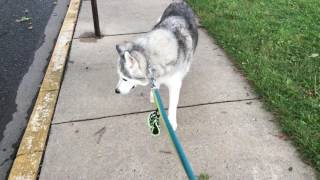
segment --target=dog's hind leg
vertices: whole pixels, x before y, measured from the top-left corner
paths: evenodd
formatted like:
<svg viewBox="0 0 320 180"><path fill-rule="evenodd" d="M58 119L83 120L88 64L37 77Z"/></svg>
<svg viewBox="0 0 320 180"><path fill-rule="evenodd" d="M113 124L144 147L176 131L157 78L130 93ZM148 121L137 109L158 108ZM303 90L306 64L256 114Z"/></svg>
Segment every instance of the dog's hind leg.
<svg viewBox="0 0 320 180"><path fill-rule="evenodd" d="M167 84L169 91L169 104L168 117L170 122L173 129L176 130L177 126L176 114L178 105L179 98L182 81L182 80L178 78L175 80L169 82L171 83L167 83Z"/></svg>

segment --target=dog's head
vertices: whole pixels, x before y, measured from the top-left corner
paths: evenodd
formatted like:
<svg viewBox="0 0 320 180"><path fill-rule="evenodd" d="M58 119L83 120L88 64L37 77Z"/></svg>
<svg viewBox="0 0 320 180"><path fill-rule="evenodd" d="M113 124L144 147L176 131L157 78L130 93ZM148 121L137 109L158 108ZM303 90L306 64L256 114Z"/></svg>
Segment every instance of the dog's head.
<svg viewBox="0 0 320 180"><path fill-rule="evenodd" d="M146 86L149 82L149 81L147 77L147 68L146 59L144 55L141 51L141 48L137 48L132 42L125 42L125 43L118 45L116 45L116 49L119 55L118 62L118 71L119 79L115 92L119 94L126 94L130 92L130 90L139 85Z"/></svg>

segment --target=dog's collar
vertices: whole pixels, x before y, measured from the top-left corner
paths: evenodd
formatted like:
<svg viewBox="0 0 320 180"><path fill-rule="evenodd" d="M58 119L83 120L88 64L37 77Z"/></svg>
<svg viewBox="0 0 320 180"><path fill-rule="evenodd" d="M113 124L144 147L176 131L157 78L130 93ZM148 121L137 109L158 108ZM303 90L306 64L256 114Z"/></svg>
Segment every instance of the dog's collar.
<svg viewBox="0 0 320 180"><path fill-rule="evenodd" d="M155 86L156 83L155 72L156 71L154 67L153 68L151 64L147 59L147 64L148 72L147 77L150 82L152 86L152 88L156 88L156 84Z"/></svg>
<svg viewBox="0 0 320 180"><path fill-rule="evenodd" d="M146 57L147 69L147 77L148 79L151 84L152 88L157 88L156 83L156 71L155 67L151 64L150 59Z"/></svg>

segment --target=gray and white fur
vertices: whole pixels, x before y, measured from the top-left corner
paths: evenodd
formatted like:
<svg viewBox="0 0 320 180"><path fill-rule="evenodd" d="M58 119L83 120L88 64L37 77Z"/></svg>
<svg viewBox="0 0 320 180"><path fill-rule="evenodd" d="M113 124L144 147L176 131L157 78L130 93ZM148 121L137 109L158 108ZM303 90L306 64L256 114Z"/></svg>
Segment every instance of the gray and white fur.
<svg viewBox="0 0 320 180"><path fill-rule="evenodd" d="M197 45L198 39L198 34L195 16L191 8L184 2L173 3L168 6L157 23L150 32L132 41L116 45L116 49L119 54L118 65L118 73L120 78L115 93L126 94L137 85L145 86L149 84L152 77L154 77L158 88L163 84L167 86L169 90L169 105L168 116L171 124L174 129L177 129L176 114L180 91L183 79L189 70L192 61L193 55ZM152 93L149 100L153 100ZM150 67L153 69L151 74Z"/></svg>

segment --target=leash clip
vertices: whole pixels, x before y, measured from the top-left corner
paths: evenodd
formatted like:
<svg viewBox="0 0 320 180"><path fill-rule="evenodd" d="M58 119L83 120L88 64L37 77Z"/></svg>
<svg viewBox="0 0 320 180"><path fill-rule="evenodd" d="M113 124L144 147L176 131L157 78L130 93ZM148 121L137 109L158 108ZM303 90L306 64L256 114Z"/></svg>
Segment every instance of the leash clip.
<svg viewBox="0 0 320 180"><path fill-rule="evenodd" d="M148 77L149 75L148 79L149 78L151 83L152 89L157 89L155 76L155 72L156 70L154 68L153 69L149 63L148 72L149 70L149 74Z"/></svg>

